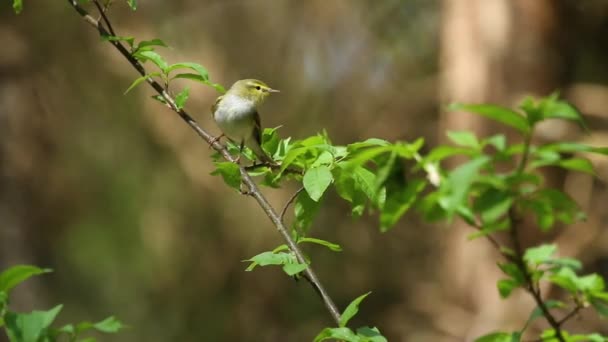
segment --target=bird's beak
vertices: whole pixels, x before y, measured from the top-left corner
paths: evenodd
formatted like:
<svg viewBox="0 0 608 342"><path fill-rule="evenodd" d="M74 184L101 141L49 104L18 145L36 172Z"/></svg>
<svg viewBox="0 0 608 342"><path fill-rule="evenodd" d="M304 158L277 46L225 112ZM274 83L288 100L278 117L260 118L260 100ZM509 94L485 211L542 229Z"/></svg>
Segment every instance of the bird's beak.
<svg viewBox="0 0 608 342"><path fill-rule="evenodd" d="M278 93L281 91L279 90L268 88L268 90L266 90L270 93Z"/></svg>

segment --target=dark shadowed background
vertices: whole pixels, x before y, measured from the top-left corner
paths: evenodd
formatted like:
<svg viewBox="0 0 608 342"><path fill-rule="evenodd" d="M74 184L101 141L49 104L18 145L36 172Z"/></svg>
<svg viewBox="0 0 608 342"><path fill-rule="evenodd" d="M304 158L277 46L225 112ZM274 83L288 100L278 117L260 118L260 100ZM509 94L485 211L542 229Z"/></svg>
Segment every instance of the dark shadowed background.
<svg viewBox="0 0 608 342"><path fill-rule="evenodd" d="M296 282L271 266L246 273L243 260L283 243L279 235L254 201L226 187L220 179L212 176L211 150L172 112L150 98L154 91L143 85L126 95L122 94L137 75L130 65L63 1L28 1L21 15L14 15L7 0L0 7L0 270L19 262L54 268L54 272L20 286L13 301L16 309L48 308L57 303L66 304L58 321L98 320L113 313L131 328L103 340L130 341L308 341L332 320L306 281ZM470 129L485 135L500 129L466 113L447 113L442 110L448 102L491 102L513 106L526 94L545 95L556 90L582 110L591 128L589 135L561 122L550 122L539 129L538 142L567 139L608 146L608 2L601 0L289 0L158 1L142 1L135 13L119 0L109 13L118 34L143 39L161 38L172 47L159 51L170 63L188 61L204 64L214 81L228 86L240 78L257 78L282 91L261 108L263 126L281 126L281 136L303 138L325 129L337 145L373 137L411 141L422 135L430 147L442 142L447 129ZM374 213L356 221L335 193L329 193L311 234L341 244L345 250L338 254L307 246L318 274L341 309L360 294L371 291L353 325L377 325L391 341L466 341L497 328L505 330L520 328L534 305L524 293L502 302L496 290L498 256L485 240L466 241L471 230L457 223L447 226L422 224L415 214L409 214L389 233L380 233ZM583 259L586 270L608 274L608 161L593 158L600 179L556 170L546 171L551 184L566 189L590 215L588 221L543 236L531 228L526 242L557 241L563 254ZM205 128L217 134L208 109L218 94L208 87L193 85L187 108ZM567 329L608 333L607 325L591 313L569 323ZM298 186L293 184L281 190L265 189L274 206L280 208Z"/></svg>

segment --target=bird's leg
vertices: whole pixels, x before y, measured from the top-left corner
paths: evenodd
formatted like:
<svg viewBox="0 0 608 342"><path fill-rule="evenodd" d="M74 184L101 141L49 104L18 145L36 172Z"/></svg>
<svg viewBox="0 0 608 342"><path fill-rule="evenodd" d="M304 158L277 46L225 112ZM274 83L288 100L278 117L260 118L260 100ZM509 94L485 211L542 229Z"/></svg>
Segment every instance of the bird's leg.
<svg viewBox="0 0 608 342"><path fill-rule="evenodd" d="M222 134L212 139L212 140L209 144L209 148L211 148L216 142L220 141L221 138L225 136L226 135L222 133Z"/></svg>
<svg viewBox="0 0 608 342"><path fill-rule="evenodd" d="M240 160L244 149L245 140L243 139L241 142L239 150L239 153L235 161L235 163L240 164Z"/></svg>

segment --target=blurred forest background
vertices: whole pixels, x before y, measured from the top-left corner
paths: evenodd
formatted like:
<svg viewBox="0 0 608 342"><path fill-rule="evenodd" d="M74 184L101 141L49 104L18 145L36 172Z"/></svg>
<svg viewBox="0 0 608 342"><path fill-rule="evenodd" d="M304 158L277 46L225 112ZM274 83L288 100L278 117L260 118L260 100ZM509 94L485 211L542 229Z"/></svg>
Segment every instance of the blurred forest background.
<svg viewBox="0 0 608 342"><path fill-rule="evenodd" d="M148 98L154 93L144 85L124 97L123 92L138 75L110 45L102 42L65 1L27 1L21 15L14 15L7 0L0 5L0 270L19 262L53 268L55 272L19 286L12 304L18 309L47 308L58 302L66 304L59 321L98 320L113 313L131 328L104 340L129 341L308 341L332 321L315 293L306 282L295 282L271 266L246 273L243 260L283 242L255 202L227 188L219 178L211 176L210 149L171 111ZM549 122L538 131L538 143L566 139L608 146L608 0L288 0L147 0L133 13L121 0L109 11L117 33L142 39L161 38L172 47L161 51L169 62L194 61L208 67L212 80L228 86L240 78L258 78L283 91L261 109L264 127L282 126L281 135L302 138L326 129L336 145L374 137L412 141L422 135L431 147L443 141L446 130L471 129L486 136L498 128L467 113L445 113L447 102L490 102L513 106L526 94L545 95L557 89L583 112L591 128L589 135L563 122ZM486 240L466 241L471 230L456 223L450 227L424 224L411 213L389 233L380 234L374 215L354 222L346 205L330 193L311 234L343 245L344 251L338 254L307 246L318 274L341 309L359 294L371 291L353 325L377 325L390 341L467 341L491 330L520 328L534 305L523 292L502 302L496 289L498 257ZM525 244L556 241L563 255L580 257L586 269L608 275L608 161L593 159L600 179L556 170L546 171L552 184L566 189L590 215L587 221L545 236L529 228ZM217 134L208 109L217 95L211 88L194 85L187 108L204 127ZM608 332L608 328L590 312L566 324L568 330ZM275 207L281 207L297 187L265 191ZM545 328L540 319L534 329Z"/></svg>

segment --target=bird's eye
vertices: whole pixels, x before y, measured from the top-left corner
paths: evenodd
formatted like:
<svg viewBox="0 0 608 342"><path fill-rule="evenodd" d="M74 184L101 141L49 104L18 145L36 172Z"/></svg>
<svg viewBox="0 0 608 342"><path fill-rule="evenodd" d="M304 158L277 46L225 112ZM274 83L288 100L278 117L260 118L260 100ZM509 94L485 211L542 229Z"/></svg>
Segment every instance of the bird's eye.
<svg viewBox="0 0 608 342"><path fill-rule="evenodd" d="M257 90L260 90L261 88L259 85L255 87Z"/></svg>

